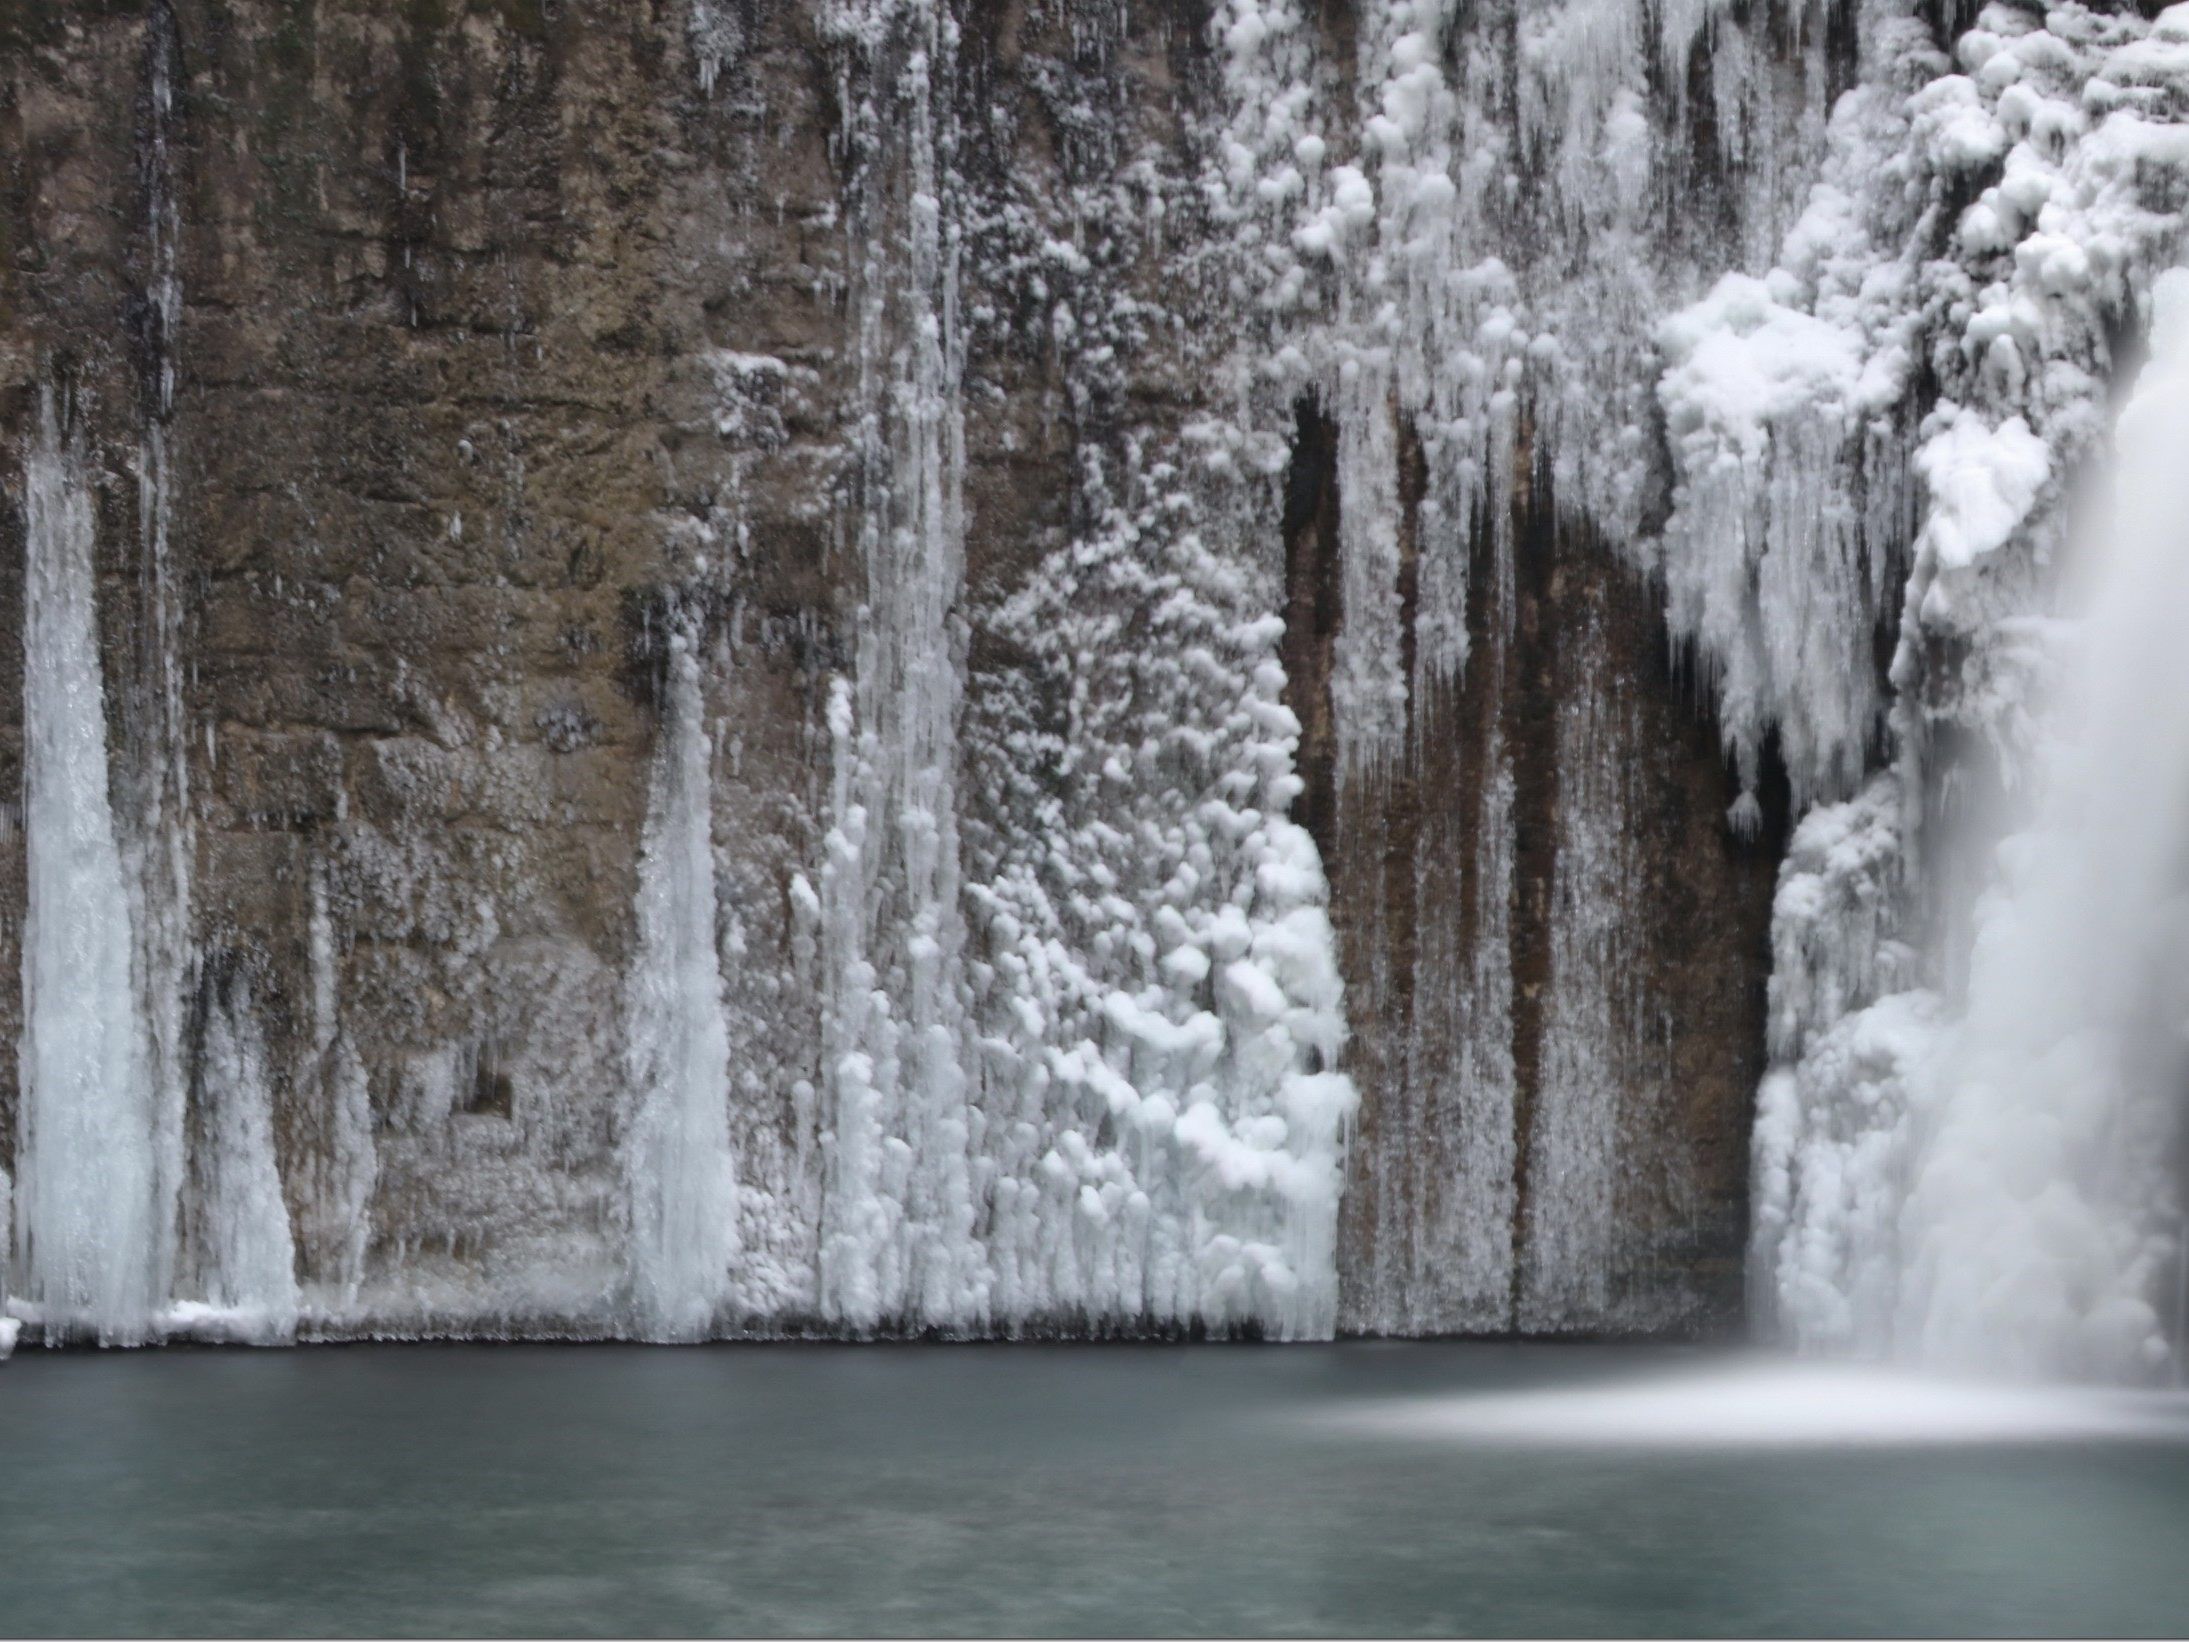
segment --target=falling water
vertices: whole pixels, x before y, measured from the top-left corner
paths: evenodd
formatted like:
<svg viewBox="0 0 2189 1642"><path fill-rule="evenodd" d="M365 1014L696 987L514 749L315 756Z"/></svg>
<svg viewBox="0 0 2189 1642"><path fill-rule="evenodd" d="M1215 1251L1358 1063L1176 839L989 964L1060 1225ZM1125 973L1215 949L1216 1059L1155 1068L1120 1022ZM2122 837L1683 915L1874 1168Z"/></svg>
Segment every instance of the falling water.
<svg viewBox="0 0 2189 1642"><path fill-rule="evenodd" d="M2087 611L2041 771L2036 824L2001 850L2002 882L1980 914L1967 1016L1940 1095L1916 1111L1914 1175L1901 1226L1907 1271L1899 1324L1904 1341L1927 1359L2113 1378L2156 1368L2168 1352L2155 1302L2173 1255L2173 1140L2189 1059L2189 653L2179 631L2189 583L2189 272L2172 272L2156 285L2154 353L2118 426L2118 471L2109 528L2091 544Z"/></svg>

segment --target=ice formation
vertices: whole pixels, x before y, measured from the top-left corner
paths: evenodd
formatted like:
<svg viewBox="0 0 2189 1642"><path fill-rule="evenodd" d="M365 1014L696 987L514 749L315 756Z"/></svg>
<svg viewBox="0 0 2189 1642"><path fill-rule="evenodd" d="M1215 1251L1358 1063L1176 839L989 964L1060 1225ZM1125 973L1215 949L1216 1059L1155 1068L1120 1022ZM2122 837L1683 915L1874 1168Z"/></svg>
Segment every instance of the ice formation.
<svg viewBox="0 0 2189 1642"><path fill-rule="evenodd" d="M192 1068L187 1033L190 1002L198 984L192 922L193 829L189 775L189 721L185 710L182 600L172 538L174 460L169 447L183 301L179 259L180 216L174 172L175 83L179 46L173 9L162 0L147 15L145 52L146 130L142 165L147 278L142 297L146 345L140 362L138 480L140 643L132 647L138 667L123 696L137 756L122 760L115 805L133 899L140 996L148 1035L161 1201L181 1192L187 1163L185 1124ZM164 1216L155 1229L157 1286L167 1287L176 1269L178 1223ZM272 1314L293 1323L293 1302Z"/></svg>
<svg viewBox="0 0 2189 1642"><path fill-rule="evenodd" d="M712 833L711 762L697 662L688 633L669 636L663 706L663 743L654 776L639 870L636 949L623 1000L629 1080L637 1104L622 1149L630 1212L629 1327L640 1339L703 1339L715 1332L738 1248L737 1171L729 1140L729 1041L725 1024Z"/></svg>
<svg viewBox="0 0 2189 1642"><path fill-rule="evenodd" d="M309 891L310 1035L294 1082L317 1096L310 1105L316 1119L309 1149L310 1163L296 1235L306 1265L328 1274L322 1311L336 1318L353 1314L364 1279L370 1232L369 1212L379 1168L365 1069L355 1046L342 1029L337 971L339 955L325 861L314 862Z"/></svg>
<svg viewBox="0 0 2189 1642"><path fill-rule="evenodd" d="M1954 69L1835 121L1837 163L1883 180L1835 194L1821 188L1774 279L1810 314L1834 313L1868 353L1864 373L1927 359L1937 393L1910 446L1918 506L1894 664L1896 750L1890 768L1857 798L1813 813L1797 834L1778 898L1771 1074L1758 1104L1755 1281L1768 1310L1803 1344L2048 1374L2141 1377L2163 1365L2179 1212L2168 1162L2179 1087L2168 986L2178 746L2163 717L2179 694L2166 633L2176 585L2180 337L2163 336L2124 424L2112 525L2070 532L2068 483L2098 452L2118 343L2143 328L2154 274L2178 253L2189 13L2174 7L2150 21L2060 6L2043 17L1993 6L1956 43ZM1954 837L1955 746L1976 743L2002 773L2004 814L2028 817L1970 918L1943 869L1972 847ZM2055 558L2089 573L2095 590L2080 636L2048 619ZM1827 491L1852 511L1860 494L1852 440Z"/></svg>
<svg viewBox="0 0 2189 1642"><path fill-rule="evenodd" d="M52 391L43 392L23 470L27 551L24 649L26 906L23 945L22 1087L14 1196L14 1291L52 1334L130 1345L148 1338L170 1274L161 1265L179 1184L162 1167L150 1033L133 976L135 921L109 792L106 695L98 649L93 557L97 526L88 475L65 423L68 406Z"/></svg>
<svg viewBox="0 0 2189 1642"><path fill-rule="evenodd" d="M2184 597L2182 425L2189 403L2189 274L2174 271L2156 282L2153 357L2120 419L2113 505L2073 567L2089 589L2060 694L2041 715L2030 752L2029 824L1999 845L1999 878L1978 905L1964 995L1952 1002L1875 969L1881 902L1865 875L1893 863L1890 824L1835 810L1812 817L1781 895L1781 926L1813 929L1840 950L1781 954L1782 981L1807 968L1829 991L1789 1010L1831 1023L1810 1037L1790 1020L1759 1117L1758 1275L1796 1336L1807 1343L2036 1375L2136 1378L2160 1369L2172 1354L2161 1306L2178 1264L2179 1195L2172 1168L2183 1080L2181 804L2189 788L2189 738L2176 618Z"/></svg>
<svg viewBox="0 0 2189 1642"><path fill-rule="evenodd" d="M864 493L857 548L866 579L853 677L839 682L828 706L834 774L831 824L818 889L825 994L822 1057L825 1094L818 1300L824 1316L866 1330L886 1321L964 1327L986 1312L987 1272L975 1231L972 1122L963 1020L965 934L956 776L962 637L953 618L963 566L963 425L958 403L961 339L956 303L958 243L946 204L954 24L932 5L848 6L839 17L848 105L864 111L847 135L859 163L858 361L870 426L859 454ZM901 159L903 197L892 197L890 158ZM877 103L901 112L886 126Z"/></svg>
<svg viewBox="0 0 2189 1642"><path fill-rule="evenodd" d="M1061 739L1002 727L1001 785L1051 767L1063 788L966 848L961 833L964 476L959 266L970 203L953 177L955 20L929 3L848 7L836 18L857 124L860 363L872 431L860 453L865 598L857 658L828 705L834 787L825 863L805 896L816 924L824 991L819 1311L850 1327L1098 1329L1251 1327L1282 1335L1328 1334L1335 1318L1334 1236L1340 1138L1352 1091L1333 1067L1343 1031L1314 849L1288 821L1292 724L1270 656L1279 626L1247 607L1163 486L1167 462L1113 487L1094 456L1078 479L1092 530L986 622L1027 646L1042 671L1081 680ZM1132 608L1159 627L1174 656L1098 660ZM1090 687L1100 667L1118 667L1122 696L1193 705L1175 726L1159 710L1122 716Z"/></svg>
<svg viewBox="0 0 2189 1642"><path fill-rule="evenodd" d="M299 1311L294 1242L276 1157L271 1073L246 971L232 964L209 972L197 1027L192 1163L185 1247L190 1257L181 1286L203 1298L182 1300L162 1315L163 1330L265 1345L294 1337Z"/></svg>
<svg viewBox="0 0 2189 1642"><path fill-rule="evenodd" d="M1649 7L1606 2L1469 8L1406 0L1361 7L1345 62L1311 7L1233 0L1215 20L1230 107L1203 186L1240 249L1229 278L1268 318L1240 350L1242 433L1273 431L1303 395L1337 422L1340 626L1330 684L1340 786L1377 794L1388 781L1452 781L1459 797L1431 793L1412 884L1385 884L1366 916L1408 935L1410 966L1346 978L1375 1022L1378 1114L1347 1175L1365 1198L1371 1258L1350 1289L1346 1324L1377 1331L1648 1328L1689 1302L1654 1278L1650 1235L1694 1215L1686 1159L1663 1136L1678 1093L1649 980L1619 958L1640 934L1619 816L1626 786L1623 705L1599 695L1609 645L1595 625L1563 637L1553 747L1522 746L1499 724L1473 737L1444 712L1451 693L1544 688L1540 640L1521 624L1564 554L1597 554L1664 583L1668 624L1714 686L1727 742L1753 789L1768 747L1787 760L1799 800L1858 780L1882 730L1882 690L1848 699L1867 677L1877 609L1897 591L1891 560L1817 508L1804 476L1840 454L1813 406L1825 386L1848 397L1847 422L1882 416L1897 384L1826 319L1772 313L1756 267L1791 225L1826 153L1826 113L1853 68L1882 74L1904 20L1877 6L1845 19L1810 8ZM1547 911L1530 910L1537 869L1515 859L1515 838L1549 832L1555 857ZM1816 429L1817 455L1774 468L1773 416ZM1752 791L1732 819L1750 832L1762 815ZM1805 719L1813 674L1831 681ZM1871 501L1883 529L1894 499Z"/></svg>
<svg viewBox="0 0 2189 1642"><path fill-rule="evenodd" d="M172 14L146 27L137 667L109 689L98 640L96 475L56 391L19 451L27 527L25 1071L0 1288L53 1338L532 1331L693 1339L734 1332L1571 1331L1657 1327L1693 1313L1659 1258L1701 1212L1669 1118L1684 1093L1657 980L1637 964L1641 718L1588 577L1605 564L1651 592L1740 778L1727 827L1755 839L1780 792L1795 816L1773 914L1768 1057L1755 1128L1753 1285L1762 1310L1801 1345L2116 1375L2152 1364L2178 1217L2161 1167L2168 1040L2103 1001L2165 1015L2171 754L2165 645L2134 618L2174 607L2159 516L2129 495L2086 735L2052 729L2041 687L2074 658L2051 604L2073 485L2104 445L2108 387L2178 246L2189 134L2189 16L1991 6L1970 21L1903 4L1375 1L1221 0L1163 142L1125 120L1126 16L1107 3L1059 4L1073 51L1041 72L1061 137L1054 199L998 166L969 13L942 0L823 0L840 202L851 411L811 478L846 608L813 650L810 847L795 861L740 856L734 557L760 551L738 509L820 367L718 343L692 357L727 477L672 527L629 951L598 955L534 908L464 894L449 846L335 811L302 867L310 995L276 1000L195 903L192 760L219 756L220 731L191 722L173 502L180 275ZM487 846L520 865L565 818L548 772L422 678L402 677L406 727L355 756L394 795L490 785L524 821ZM966 439L996 359L1039 362L1061 523L1008 544L1009 576L968 579L979 501ZM675 22L699 118L728 119L766 27L746 5L692 0ZM1945 872L1966 793L1993 776L2032 819L1977 918ZM415 993L399 1054L368 1069L343 988L355 974ZM2163 353L2128 424L2130 488L2173 494L2154 439L2182 367ZM1373 856L1355 907L1376 965L1342 975L1334 875ZM1327 655L1310 654L1287 603L1293 560L1327 577ZM1344 830L1401 792L1421 820L1403 855ZM1459 723L1461 697L1555 697L1529 739L1496 711ZM560 748L585 742L583 708L558 703L540 721ZM2141 801L2074 810L2097 768ZM450 551L501 525L435 514ZM1142 414L1157 357L1182 410ZM1565 586L1555 655L1530 616ZM784 957L747 945L780 901ZM1323 463L1333 512L1293 517ZM1363 1251L1340 1280L1347 1206Z"/></svg>

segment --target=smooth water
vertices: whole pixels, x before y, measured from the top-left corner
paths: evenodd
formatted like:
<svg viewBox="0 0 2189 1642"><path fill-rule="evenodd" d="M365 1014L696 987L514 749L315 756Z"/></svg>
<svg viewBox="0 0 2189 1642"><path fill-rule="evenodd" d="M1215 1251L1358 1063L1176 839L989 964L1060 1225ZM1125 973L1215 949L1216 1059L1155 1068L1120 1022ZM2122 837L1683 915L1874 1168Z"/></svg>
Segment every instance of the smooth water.
<svg viewBox="0 0 2189 1642"><path fill-rule="evenodd" d="M21 1633L1292 1633L2177 1634L2189 1620L2189 1410L2180 1399L1974 1398L1979 1420L1941 1419L1942 1442L1903 1441L1962 1402L1931 1387L1897 1394L1655 1348L1360 1343L1321 1347L394 1347L18 1356L0 1371L0 1632Z"/></svg>

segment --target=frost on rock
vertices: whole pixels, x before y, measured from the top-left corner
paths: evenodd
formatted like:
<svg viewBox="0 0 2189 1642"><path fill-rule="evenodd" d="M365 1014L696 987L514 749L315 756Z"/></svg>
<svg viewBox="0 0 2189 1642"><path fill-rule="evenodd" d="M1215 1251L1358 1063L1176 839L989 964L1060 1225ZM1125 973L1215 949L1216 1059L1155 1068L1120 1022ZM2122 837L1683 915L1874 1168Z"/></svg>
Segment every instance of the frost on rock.
<svg viewBox="0 0 2189 1642"><path fill-rule="evenodd" d="M691 0L687 26L688 37L702 91L710 96L724 70L737 65L747 44L745 26L739 14L741 0Z"/></svg>
<svg viewBox="0 0 2189 1642"><path fill-rule="evenodd" d="M956 82L957 24L937 6L876 4L832 9L856 179L853 229L862 403L856 550L864 581L852 664L827 701L832 786L820 869L793 890L812 929L824 1000L816 1258L821 1315L850 1330L1223 1330L1326 1336L1335 1325L1335 1213L1349 1084L1335 1069L1344 1027L1314 845L1284 815L1297 787L1267 577L1239 562L1233 529L1269 519L1268 441L1228 480L1216 520L1197 522L1186 449L1145 447L1135 431L1083 442L1071 460L1073 534L1008 595L964 608L966 349L974 328L1002 324L987 296L969 313L963 269L980 235L988 279L1018 290L1061 360L1064 402L1091 421L1117 391L1118 355L1153 317L1080 247L1097 236L970 180ZM1007 642L1031 661L1020 687L967 686L969 648ZM1072 205L1106 223L1148 174L1113 190L1092 181ZM1025 689L1067 703L1060 719L1026 699ZM1085 127L1088 170L1106 136ZM1090 22L1085 49L1099 56L1105 32Z"/></svg>
<svg viewBox="0 0 2189 1642"><path fill-rule="evenodd" d="M1809 7L1646 6L1615 0L1460 8L1435 0L1379 0L1341 37L1313 7L1230 0L1209 25L1225 84L1202 189L1237 250L1222 271L1243 317L1234 357L1236 449L1284 429L1303 400L1335 422L1338 620L1327 684L1340 812L1374 815L1401 781L1456 778L1462 794L1422 791L1426 814L1411 885L1378 883L1348 910L1372 955L1401 939L1412 959L1346 976L1377 1041L1357 1053L1378 1072L1348 1178L1367 1198L1347 1326L1399 1330L1647 1327L1612 1272L1653 1263L1636 1228L1692 1225L1679 1140L1648 1116L1669 1075L1653 1007L1602 958L1639 936L1635 879L1618 871L1604 815L1524 816L1516 796L1539 749L1494 727L1455 758L1447 699L1495 694L1521 661L1524 554L1588 552L1666 582L1673 628L1720 683L1726 739L1753 786L1804 685L1829 677L1796 756L1819 766L1805 791L1854 785L1883 732L1873 633L1896 608L1905 496L1890 409L1903 379L1760 276L1818 175L1835 75L1823 20ZM1618 743L1639 721L1608 712L1588 726L1559 722L1555 789L1619 802ZM1821 505L1844 440L1878 445L1876 491L1850 519ZM1694 489L1669 498L1655 433L1661 415L1692 468ZM1814 453L1775 464L1767 424L1818 425ZM1567 636L1577 677L1610 666L1603 629ZM1515 828L1551 828L1553 864L1516 860ZM1514 951L1541 944L1554 976L1515 979ZM1761 626L1748 587L1760 574L1780 601ZM1833 426L1809 414L1825 385L1846 400ZM1753 795L1731 817L1746 832L1761 815ZM1701 196L1723 207L1707 223L1688 206ZM1680 379L1660 393L1661 346Z"/></svg>
<svg viewBox="0 0 2189 1642"><path fill-rule="evenodd" d="M185 711L182 593L174 541L175 466L169 447L183 301L180 262L181 219L174 173L174 84L178 60L177 22L165 1L151 8L145 32L144 240L148 251L143 302L146 346L139 359L141 419L137 454L139 557L146 631L134 650L140 672L120 692L142 754L118 761L113 799L133 897L139 986L149 1032L159 1198L179 1191L185 1165L183 1127L190 1068L185 1036L189 1003L197 985L192 886L195 852L189 771L190 724ZM165 1216L156 1229L155 1286L166 1288L176 1269L178 1224Z"/></svg>
<svg viewBox="0 0 2189 1642"><path fill-rule="evenodd" d="M569 928L534 886L612 708L527 699L517 664L481 660L483 703L398 656L383 713L332 751L329 807L292 855L300 956L201 950L193 866L232 779L189 780L248 747L252 726L189 722L172 430L182 297L173 146L174 17L156 5L144 28L141 412L132 428L145 628L110 734L94 611L96 461L51 395L21 449L27 531L24 1075L3 1291L56 1339L361 1333L1124 1332L1647 1328L1695 1315L1681 1248L1726 1195L1697 1161L1675 1018L1644 945L1660 685L1626 669L1653 599L1739 780L1726 821L1753 849L1783 784L1797 818L1773 913L1769 1062L1754 1138L1756 1298L1802 1344L2092 1368L2147 1357L2164 1212L2123 1221L2121 1135L2158 1145L2079 986L2015 1009L2026 950L2079 953L2078 975L2149 975L2165 945L2156 843L2045 808L2065 782L2044 693L2078 642L2050 613L2075 483L2103 447L2108 386L2179 243L2189 152L2189 16L1991 7L1945 45L1909 4L1616 0L1219 0L1148 105L1150 50L1107 3L1066 0L994 21L943 0L825 0L789 25L824 54L835 127L808 155L770 110L776 16L743 0L687 0L660 19L680 119L719 121L669 171L786 155L772 225L738 201L669 253L712 281L663 394L703 400L659 451L686 491L661 535L671 595L644 825L604 807L637 868L628 951ZM2012 857L1965 962L1941 864L1982 755L2084 883L2069 891ZM432 500L431 551L451 559L508 548L522 510ZM796 323L745 311L751 230L798 246ZM775 696L741 695L747 618L799 629ZM821 557L790 616L742 603L780 555ZM740 765L745 706L781 722L780 792ZM2022 1281L2040 1329L2000 1338L1982 1296ZM2089 1096L2040 1099L2025 1061ZM770 803L787 816L752 850L742 831ZM768 506L813 535L766 540Z"/></svg>
<svg viewBox="0 0 2189 1642"><path fill-rule="evenodd" d="M1709 664L1728 741L1750 774L1764 737L1776 734L1797 798L1841 798L1858 784L1885 705L1865 656L1874 634L1898 632L1893 715L1906 755L1946 721L1987 735L2008 708L1984 662L2038 606L2064 518L2065 483L2097 446L2116 342L2139 326L2143 291L2180 240L2173 190L2183 163L2176 11L2149 22L2063 5L2044 18L1995 6L1942 57L1917 23L1880 6L1864 13L1870 71L1834 110L1823 172L1765 276L1728 275L1706 299L1666 322L1663 398L1676 473L1673 516L1663 535L1670 622ZM1923 659L1946 651L1970 657L1961 676L1946 675Z"/></svg>

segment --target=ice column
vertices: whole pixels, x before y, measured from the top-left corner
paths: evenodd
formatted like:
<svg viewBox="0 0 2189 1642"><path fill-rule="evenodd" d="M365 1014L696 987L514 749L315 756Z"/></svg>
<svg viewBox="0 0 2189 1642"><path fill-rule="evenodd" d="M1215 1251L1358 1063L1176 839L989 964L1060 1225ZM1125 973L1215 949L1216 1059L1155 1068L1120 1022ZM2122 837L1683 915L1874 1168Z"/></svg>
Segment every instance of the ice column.
<svg viewBox="0 0 2189 1642"><path fill-rule="evenodd" d="M713 1333L738 1247L736 1173L729 1139L729 1038L723 1010L712 833L711 765L697 657L691 635L679 631L669 638L661 749L652 780L636 896L637 952L625 986L628 1076L639 1102L622 1150L631 1221L628 1271L630 1326L641 1338L696 1341Z"/></svg>
<svg viewBox="0 0 2189 1642"><path fill-rule="evenodd" d="M159 1258L175 1213L174 1180L159 1167L151 1042L131 971L135 944L129 890L109 799L106 712L95 616L93 504L80 454L50 387L41 391L36 426L25 460L26 556L24 663L26 910L23 940L24 1017L15 1223L21 1296L38 1310L52 1336L91 1336L105 1343L134 1343L147 1338L161 1293Z"/></svg>
<svg viewBox="0 0 2189 1642"><path fill-rule="evenodd" d="M193 1173L198 1272L207 1311L183 1304L174 1311L175 1330L249 1343L276 1344L294 1337L299 1309L294 1243L275 1151L271 1084L265 1047L247 977L233 971L210 981L198 1047Z"/></svg>
<svg viewBox="0 0 2189 1642"><path fill-rule="evenodd" d="M819 1268L821 1309L831 1319L862 1330L890 1322L951 1326L974 1323L987 1308L987 1265L975 1235L968 1076L958 1057L965 1024L956 778L961 646L952 617L963 572L963 432L954 227L946 221L940 130L951 102L935 83L948 72L952 32L931 0L880 1L841 11L848 77L895 83L847 86L848 142L862 157L853 222L859 232L858 353L864 422L858 547L866 578L853 677L830 701L836 784L819 900L827 993L823 1059L827 1083ZM888 185L899 170L907 192L898 199ZM877 105L899 111L885 128Z"/></svg>
<svg viewBox="0 0 2189 1642"><path fill-rule="evenodd" d="M144 625L136 651L140 669L130 707L144 747L125 792L123 838L136 905L139 970L150 1038L157 1187L163 1199L179 1191L184 1169L184 1107L190 1073L184 1049L185 1008L194 989L191 921L193 840L189 814L188 735L183 703L181 609L171 552L172 468L168 437L174 402L176 341L183 307L178 260L179 224L171 151L178 38L172 7L160 2L147 17L145 70L150 111L142 150L145 236L149 262L139 464L139 531ZM169 1292L176 1265L175 1222L168 1216L157 1230L155 1281L161 1293Z"/></svg>

